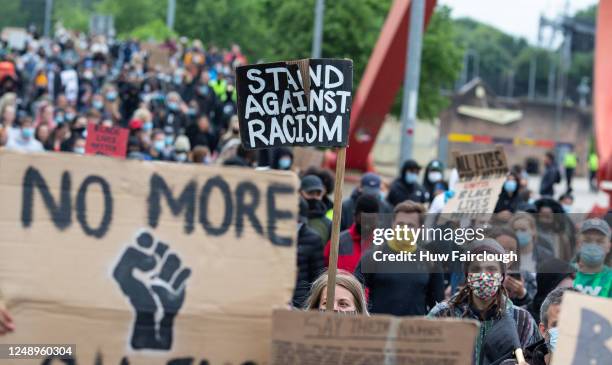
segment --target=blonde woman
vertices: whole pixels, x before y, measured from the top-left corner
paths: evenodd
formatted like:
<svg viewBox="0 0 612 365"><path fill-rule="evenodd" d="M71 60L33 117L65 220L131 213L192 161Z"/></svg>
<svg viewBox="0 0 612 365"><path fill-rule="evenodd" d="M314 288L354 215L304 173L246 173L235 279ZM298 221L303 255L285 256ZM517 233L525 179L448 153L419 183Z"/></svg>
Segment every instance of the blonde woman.
<svg viewBox="0 0 612 365"><path fill-rule="evenodd" d="M349 314L358 314L369 315L367 308L364 289L358 280L349 272L342 270L338 270L336 278L336 283L334 303L334 311ZM325 310L327 302L327 290L328 274L326 271L314 281L309 296L306 300L305 305L305 310Z"/></svg>

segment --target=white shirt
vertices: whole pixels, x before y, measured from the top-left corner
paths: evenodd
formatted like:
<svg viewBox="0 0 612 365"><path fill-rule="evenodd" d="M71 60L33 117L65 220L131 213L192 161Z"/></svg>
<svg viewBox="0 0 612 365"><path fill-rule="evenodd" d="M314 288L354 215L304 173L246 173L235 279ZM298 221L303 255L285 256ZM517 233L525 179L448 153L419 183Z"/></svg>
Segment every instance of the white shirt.
<svg viewBox="0 0 612 365"><path fill-rule="evenodd" d="M21 133L18 134L14 133L10 134L6 145L6 149L15 150L25 152L44 152L44 148L42 144L37 140L33 137L26 140L21 135Z"/></svg>

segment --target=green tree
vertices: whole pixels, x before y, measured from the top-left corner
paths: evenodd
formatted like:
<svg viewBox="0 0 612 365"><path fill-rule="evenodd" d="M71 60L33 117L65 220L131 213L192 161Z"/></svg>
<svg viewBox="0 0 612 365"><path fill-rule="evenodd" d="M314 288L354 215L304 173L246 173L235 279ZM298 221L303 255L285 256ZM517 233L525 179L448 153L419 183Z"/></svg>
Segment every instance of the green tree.
<svg viewBox="0 0 612 365"><path fill-rule="evenodd" d="M432 120L436 118L442 110L448 106L449 99L440 92L444 88L452 88L454 82L457 78L462 66L463 49L455 44L453 34L455 27L450 17L451 11L449 7L438 7L432 17L424 37L423 42L418 108L418 118Z"/></svg>

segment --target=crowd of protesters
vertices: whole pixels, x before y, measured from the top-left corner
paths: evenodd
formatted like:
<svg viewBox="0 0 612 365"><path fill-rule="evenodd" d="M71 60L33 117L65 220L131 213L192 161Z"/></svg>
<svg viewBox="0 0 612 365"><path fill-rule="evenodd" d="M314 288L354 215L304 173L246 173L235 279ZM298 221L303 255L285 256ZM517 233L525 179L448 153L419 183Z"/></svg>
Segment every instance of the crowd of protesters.
<svg viewBox="0 0 612 365"><path fill-rule="evenodd" d="M453 188L458 180L456 171L445 169L441 160L429 162L421 178L421 166L414 160L405 161L398 177L388 184L376 173L367 173L362 176L359 184L343 203L337 265L341 272L337 285L336 311L349 313L468 318L479 321L481 325L474 352L474 364L490 364L513 358L513 350L523 348L530 364L549 364L558 337L557 319L563 292L575 291L594 296L612 298L611 243L612 232L607 216L603 219L572 212L573 197L566 192L554 199L554 189L536 196L527 186L527 174L516 165L506 177L493 214L484 222L471 222L484 228L486 239L471 242L461 247L454 242L419 242L388 240L378 248L372 246L372 233L377 221L369 218L373 212L391 215L391 226L414 228L430 225L453 224L441 220L441 212L448 199L454 195ZM329 264L332 209L333 177L330 171L320 168L312 168L302 172L298 245L298 279L292 305L296 307L324 308L326 275L318 276ZM471 261L454 268L433 270L426 262L375 262L372 253L375 248L389 254L420 251L447 252L452 249L468 250L474 254L485 252L498 254L517 253L518 261L511 263ZM355 281L361 282L361 292L355 294ZM547 154L546 163L553 161L552 154ZM360 303L365 295L366 308Z"/></svg>
<svg viewBox="0 0 612 365"><path fill-rule="evenodd" d="M56 151L84 153L87 125L91 123L129 128L128 158L211 164L217 160L231 164L246 164L245 153L239 153L236 95L234 88L235 67L247 62L238 45L233 45L230 50L221 50L213 45L206 49L198 39L188 43L185 39L165 42L152 50L133 40L118 42L101 36L91 37L71 33L60 29L54 39L39 38L35 33L30 33L24 50L11 50L6 42L0 45L0 146L21 151ZM165 62L154 61L156 52L168 56Z"/></svg>
<svg viewBox="0 0 612 365"><path fill-rule="evenodd" d="M556 329L558 309L564 291L573 290L601 297L612 298L612 272L609 267L611 230L607 220L595 218L577 222L570 215L573 200L570 190L554 200L554 186L560 179L553 154L547 154L539 199L527 187L526 173L516 166L507 176L490 222L483 222L488 238L466 245L473 252L514 252L521 258L516 264L506 265L496 262L470 262L455 270L437 271L423 265L406 272L361 269L375 264L368 253L373 224L364 214L388 213L394 226L419 227L424 224L438 224L436 219L451 196L458 177L456 171L446 169L440 160L432 160L424 169L414 160L406 161L396 179L388 184L376 173L364 173L359 184L343 203L339 247L337 284L334 307L337 312L469 318L482 323L474 354L474 364L497 363L517 347L525 348L532 364L548 364L558 336ZM236 112L235 67L247 63L237 44L225 51L213 46L205 48L199 40L168 41L158 47L169 55L167 65L153 65L150 51L135 41L117 41L74 34L61 30L54 39L42 39L31 33L24 51L10 50L5 42L0 48L0 146L21 151L60 151L84 154L88 123L129 128L128 158L283 169L292 169L293 155L291 149L281 148L257 153L241 148ZM334 179L330 170L312 166L301 173L297 257L298 275L292 304L295 308L324 309L326 304L326 267L329 263ZM391 239L380 248L389 253L452 249L455 242L400 242ZM0 332L11 331L14 325L5 311L0 311Z"/></svg>

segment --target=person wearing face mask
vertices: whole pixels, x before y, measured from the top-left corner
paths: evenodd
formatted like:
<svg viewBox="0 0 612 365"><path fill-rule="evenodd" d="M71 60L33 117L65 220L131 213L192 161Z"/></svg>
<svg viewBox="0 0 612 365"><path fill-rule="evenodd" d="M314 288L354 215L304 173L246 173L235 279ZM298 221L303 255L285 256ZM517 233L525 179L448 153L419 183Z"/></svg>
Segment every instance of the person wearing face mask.
<svg viewBox="0 0 612 365"><path fill-rule="evenodd" d="M157 111L155 121L154 123L157 128L172 128L175 135L179 135L181 131L185 129L188 124L188 119L185 114L186 108L178 92L172 91L167 94L166 100L164 106Z"/></svg>
<svg viewBox="0 0 612 365"><path fill-rule="evenodd" d="M510 227L515 233L517 238L520 255L520 264L519 271L533 273L538 272L538 265L543 262L553 258L555 253L549 243L538 235L534 218L529 213L523 212L515 213L509 223Z"/></svg>
<svg viewBox="0 0 612 365"><path fill-rule="evenodd" d="M434 197L434 191L437 183L444 180L444 174L443 176L444 167L441 161L434 159L427 165L425 171L423 179L423 186L428 195L428 200L430 204Z"/></svg>
<svg viewBox="0 0 612 365"><path fill-rule="evenodd" d="M120 111L120 103L118 91L113 87L105 87L104 98L104 105L101 111L103 119L112 119L114 123L119 123L122 118Z"/></svg>
<svg viewBox="0 0 612 365"><path fill-rule="evenodd" d="M326 242L330 239L331 231L331 221L325 216L326 212L326 207L322 200L324 192L324 187L320 178L315 175L306 175L301 180L299 192L301 197L307 202L308 208L307 219L308 217L307 225L316 232L323 241Z"/></svg>
<svg viewBox="0 0 612 365"><path fill-rule="evenodd" d="M378 198L375 196L364 194L357 199L354 216L354 222L348 229L341 231L339 237L338 258L337 267L350 272L354 272L361 258L362 250L362 245L368 245L371 238L371 233L373 228L365 219L361 213L369 214L379 213L379 209ZM328 238L324 253L326 266L328 266L331 246L331 242Z"/></svg>
<svg viewBox="0 0 612 365"><path fill-rule="evenodd" d="M565 193L559 197L559 203L561 204L563 211L567 214L573 213L572 212L572 206L574 201L574 197L570 194L569 193Z"/></svg>
<svg viewBox="0 0 612 365"><path fill-rule="evenodd" d="M154 130L152 134L151 145L149 151L149 155L152 160L162 160L162 161L170 159L170 152L166 144L166 137L165 133L161 130Z"/></svg>
<svg viewBox="0 0 612 365"><path fill-rule="evenodd" d="M293 162L293 155L292 151L288 148L284 147L274 148L272 152L273 154L272 166L270 168L280 170L290 170L292 166Z"/></svg>
<svg viewBox="0 0 612 365"><path fill-rule="evenodd" d="M354 189L350 197L344 200L342 204L340 229L343 230L348 229L353 223L357 199L364 194L366 194L379 197L380 213L389 214L393 212L393 208L385 201L381 190L382 180L380 176L374 173L367 173L362 176L359 186ZM333 218L333 209L332 211L331 218Z"/></svg>
<svg viewBox="0 0 612 365"><path fill-rule="evenodd" d="M424 203L429 200L429 196L425 189L418 183L418 177L421 167L415 160L411 159L404 162L401 169L400 176L393 181L390 187L387 197L387 202L393 206L398 205L404 201L409 200L419 203Z"/></svg>
<svg viewBox="0 0 612 365"><path fill-rule="evenodd" d="M83 138L77 138L75 141L73 148L73 153L83 155L85 154L85 150L86 140Z"/></svg>
<svg viewBox="0 0 612 365"><path fill-rule="evenodd" d="M352 314L369 315L367 307L366 296L363 288L357 279L349 272L342 270L338 270L336 277L336 286L334 296L334 312L346 314ZM328 272L322 274L314 281L308 297L305 302L304 310L314 310L325 311L327 302L327 292Z"/></svg>
<svg viewBox="0 0 612 365"><path fill-rule="evenodd" d="M185 135L179 135L174 143L174 150L172 154L172 160L181 163L186 163L190 162L190 156L189 152L191 148L189 140Z"/></svg>
<svg viewBox="0 0 612 365"><path fill-rule="evenodd" d="M506 274L506 265L499 261L471 261L465 263L464 270L466 281L466 285L449 299L437 304L429 313L428 317L444 317L473 319L480 322L480 329L473 353L473 365L479 365L497 363L514 357L514 350L519 347L524 349L542 339L533 317L526 310L516 306L509 300L502 284ZM474 254L483 253L504 254L505 250L498 242L490 238L486 238L482 240L472 242L466 249Z"/></svg>
<svg viewBox="0 0 612 365"><path fill-rule="evenodd" d="M44 150L42 143L35 138L35 130L32 121L32 119L28 117L21 118L21 125L18 133L12 133L8 135L8 140L5 148L15 150L26 152L43 152Z"/></svg>
<svg viewBox="0 0 612 365"><path fill-rule="evenodd" d="M551 291L542 303L539 313L540 322L538 327L543 339L529 346L525 350L525 355L526 359L530 365L549 365L557 347L558 337L558 322L562 299L565 293L569 291L577 292L577 290L571 287L561 287Z"/></svg>
<svg viewBox="0 0 612 365"><path fill-rule="evenodd" d="M585 294L607 298L612 298L612 271L608 265L611 245L610 241L611 237L611 230L608 224L604 220L596 218L586 220L582 223L578 237L578 249L576 265L578 270L573 286L580 291Z"/></svg>
<svg viewBox="0 0 612 365"><path fill-rule="evenodd" d="M217 95L209 84L210 80L207 68L201 72L200 77L199 83L196 84L195 89L195 100L197 101L200 111L207 114L214 112L217 104Z"/></svg>
<svg viewBox="0 0 612 365"><path fill-rule="evenodd" d="M426 315L431 308L444 299L444 275L441 269L436 267L431 263L423 261L409 262L379 262L375 260L375 252L380 250L380 255L390 254L394 255L402 252L413 253L418 256L425 249L415 241L413 236L409 236L407 240L394 237L378 246L374 245L363 255L354 273L357 278L369 291L370 312L380 314L389 314L399 316L409 316ZM393 213L392 227L414 229L420 227L424 223L425 209L422 204L406 201L396 206Z"/></svg>
<svg viewBox="0 0 612 365"><path fill-rule="evenodd" d="M513 173L509 173L503 185L502 190L499 195L494 212L496 214L500 213L507 215L507 219L505 219L506 222L509 218L509 216L517 210L517 207L521 201L519 191L519 177Z"/></svg>

